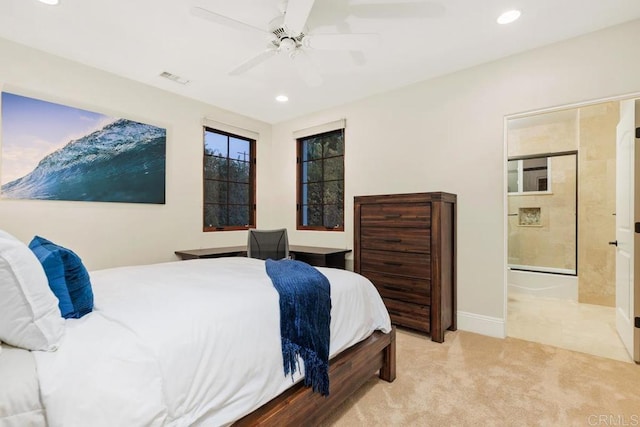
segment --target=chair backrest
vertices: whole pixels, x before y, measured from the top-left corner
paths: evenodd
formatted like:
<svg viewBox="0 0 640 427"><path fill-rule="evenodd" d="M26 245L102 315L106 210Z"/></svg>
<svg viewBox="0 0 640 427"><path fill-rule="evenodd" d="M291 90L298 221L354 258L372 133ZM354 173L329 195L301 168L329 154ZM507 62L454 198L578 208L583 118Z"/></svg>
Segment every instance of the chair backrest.
<svg viewBox="0 0 640 427"><path fill-rule="evenodd" d="M248 234L247 257L254 258L265 260L269 258L276 260L289 257L289 247L286 227L282 229L266 230L250 229Z"/></svg>

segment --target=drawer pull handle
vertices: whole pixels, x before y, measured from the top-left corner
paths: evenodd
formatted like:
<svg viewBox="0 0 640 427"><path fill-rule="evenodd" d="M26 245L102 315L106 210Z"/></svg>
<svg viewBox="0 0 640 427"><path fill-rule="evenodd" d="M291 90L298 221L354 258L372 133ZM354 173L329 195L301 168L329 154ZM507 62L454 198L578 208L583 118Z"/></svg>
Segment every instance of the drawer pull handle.
<svg viewBox="0 0 640 427"><path fill-rule="evenodd" d="M389 261L384 261L383 264L393 266L402 266L403 264L399 262Z"/></svg>
<svg viewBox="0 0 640 427"><path fill-rule="evenodd" d="M391 243L398 243L402 242L402 239L384 239L384 242Z"/></svg>
<svg viewBox="0 0 640 427"><path fill-rule="evenodd" d="M384 216L386 217L384 218L388 219L399 218L403 216L400 214L388 214Z"/></svg>

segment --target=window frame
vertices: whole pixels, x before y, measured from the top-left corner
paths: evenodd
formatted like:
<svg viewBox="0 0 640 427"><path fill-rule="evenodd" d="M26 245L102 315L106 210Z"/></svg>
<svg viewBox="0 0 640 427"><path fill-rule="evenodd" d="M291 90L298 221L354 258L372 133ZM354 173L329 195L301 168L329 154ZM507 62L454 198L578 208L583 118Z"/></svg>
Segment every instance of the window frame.
<svg viewBox="0 0 640 427"><path fill-rule="evenodd" d="M345 128L341 127L336 129L300 137L296 139L296 210L296 230L327 231L344 231L345 213L345 164L344 160L345 156ZM334 133L340 133L342 137L342 154L338 156L334 156L324 157L324 152L321 158L323 164L326 159L334 159L340 157L342 158L342 198L341 202L342 208L342 226L331 227L314 225L303 225L303 208L304 204L302 199L303 195L303 152L303 148L305 141ZM327 182L333 182L337 180L326 181L322 179L323 191ZM323 209L326 204L322 203Z"/></svg>
<svg viewBox="0 0 640 427"><path fill-rule="evenodd" d="M256 156L256 140L254 139L221 130L208 126L203 126L203 137L202 141L203 145L202 182L202 222L203 232L231 231L238 230L246 230L256 227L256 167L257 163ZM206 206L212 203L207 203L206 198L206 183L207 179L205 174L206 162L208 156L205 151L205 142L207 131L228 137L227 138L227 147L229 147L229 138L234 138L249 142L250 153L249 168L249 200L248 204L249 210L249 224L241 225L236 225L214 226L210 227L205 225ZM232 206L229 202L229 192L227 192L227 196L226 207ZM228 172L226 181L227 185L234 182L229 179ZM236 159L230 158L227 151L227 161Z"/></svg>

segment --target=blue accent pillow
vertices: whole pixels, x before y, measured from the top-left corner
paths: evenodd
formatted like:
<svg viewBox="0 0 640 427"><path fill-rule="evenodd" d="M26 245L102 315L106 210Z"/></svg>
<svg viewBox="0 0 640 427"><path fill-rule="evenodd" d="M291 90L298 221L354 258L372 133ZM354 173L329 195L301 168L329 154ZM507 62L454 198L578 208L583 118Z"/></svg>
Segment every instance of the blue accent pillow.
<svg viewBox="0 0 640 427"><path fill-rule="evenodd" d="M35 236L29 245L43 267L51 289L58 299L61 313L64 318L79 318L92 311L93 307L93 294L89 275L80 258L72 251L39 236Z"/></svg>

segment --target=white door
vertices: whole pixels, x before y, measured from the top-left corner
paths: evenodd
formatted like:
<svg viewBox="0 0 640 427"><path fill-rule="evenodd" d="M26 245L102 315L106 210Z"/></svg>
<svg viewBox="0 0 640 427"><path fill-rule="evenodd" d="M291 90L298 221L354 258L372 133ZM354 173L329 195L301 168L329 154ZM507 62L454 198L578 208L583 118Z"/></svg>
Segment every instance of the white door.
<svg viewBox="0 0 640 427"><path fill-rule="evenodd" d="M637 359L634 349L634 219L635 141L635 100L620 101L620 120L617 126L616 165L616 240L617 244L616 249L616 325L618 333L632 358Z"/></svg>

